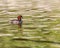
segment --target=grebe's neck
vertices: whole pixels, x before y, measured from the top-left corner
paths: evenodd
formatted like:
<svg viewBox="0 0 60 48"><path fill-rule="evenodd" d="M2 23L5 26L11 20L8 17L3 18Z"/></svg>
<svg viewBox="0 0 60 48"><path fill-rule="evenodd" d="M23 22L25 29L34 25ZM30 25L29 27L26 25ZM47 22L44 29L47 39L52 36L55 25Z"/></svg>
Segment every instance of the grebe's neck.
<svg viewBox="0 0 60 48"><path fill-rule="evenodd" d="M23 19L18 19L18 21L21 21Z"/></svg>

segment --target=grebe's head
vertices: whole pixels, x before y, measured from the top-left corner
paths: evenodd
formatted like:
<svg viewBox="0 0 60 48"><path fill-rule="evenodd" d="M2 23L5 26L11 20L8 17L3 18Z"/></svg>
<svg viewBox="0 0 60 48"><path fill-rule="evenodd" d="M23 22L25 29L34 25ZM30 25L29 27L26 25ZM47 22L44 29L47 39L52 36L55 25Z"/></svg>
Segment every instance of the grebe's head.
<svg viewBox="0 0 60 48"><path fill-rule="evenodd" d="M19 20L21 20L22 16L23 15L20 15L16 18Z"/></svg>

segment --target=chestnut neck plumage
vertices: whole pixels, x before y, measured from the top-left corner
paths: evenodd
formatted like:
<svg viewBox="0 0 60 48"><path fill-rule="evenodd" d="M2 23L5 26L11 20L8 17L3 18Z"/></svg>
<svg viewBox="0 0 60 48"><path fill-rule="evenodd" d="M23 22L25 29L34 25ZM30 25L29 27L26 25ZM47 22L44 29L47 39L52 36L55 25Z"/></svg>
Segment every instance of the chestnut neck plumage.
<svg viewBox="0 0 60 48"><path fill-rule="evenodd" d="M22 19L18 19L18 21L22 21Z"/></svg>
<svg viewBox="0 0 60 48"><path fill-rule="evenodd" d="M20 21L22 20L22 16L18 16L17 18L19 22Z"/></svg>

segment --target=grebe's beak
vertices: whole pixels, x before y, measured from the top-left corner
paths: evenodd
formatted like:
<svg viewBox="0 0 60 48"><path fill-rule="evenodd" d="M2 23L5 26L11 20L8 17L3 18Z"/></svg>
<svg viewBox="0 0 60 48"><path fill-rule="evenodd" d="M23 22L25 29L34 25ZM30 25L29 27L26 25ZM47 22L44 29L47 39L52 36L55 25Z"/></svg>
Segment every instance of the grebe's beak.
<svg viewBox="0 0 60 48"><path fill-rule="evenodd" d="M23 18L22 15L21 18Z"/></svg>

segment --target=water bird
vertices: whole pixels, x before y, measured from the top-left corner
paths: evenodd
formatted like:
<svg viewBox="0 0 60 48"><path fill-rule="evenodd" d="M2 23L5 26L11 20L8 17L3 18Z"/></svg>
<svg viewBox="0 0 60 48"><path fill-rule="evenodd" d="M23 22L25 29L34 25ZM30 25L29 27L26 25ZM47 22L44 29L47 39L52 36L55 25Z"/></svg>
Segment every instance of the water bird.
<svg viewBox="0 0 60 48"><path fill-rule="evenodd" d="M22 26L22 15L20 15L16 18L18 19L14 19L9 22L12 24L19 25L17 26L21 28Z"/></svg>

